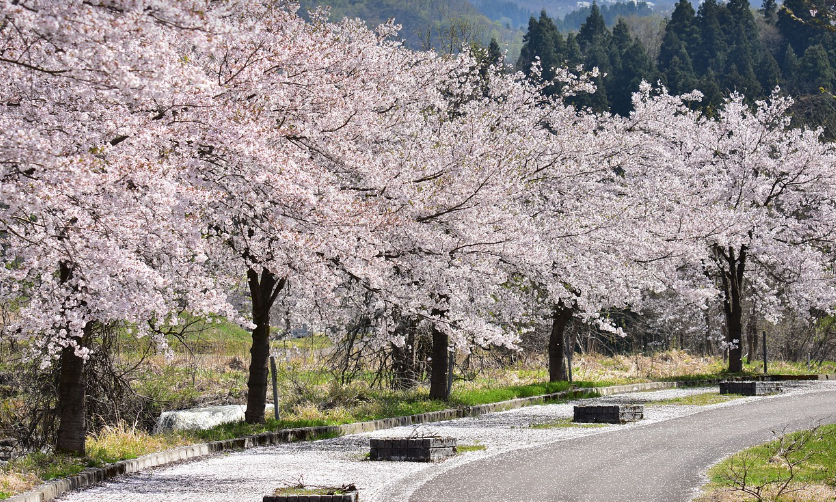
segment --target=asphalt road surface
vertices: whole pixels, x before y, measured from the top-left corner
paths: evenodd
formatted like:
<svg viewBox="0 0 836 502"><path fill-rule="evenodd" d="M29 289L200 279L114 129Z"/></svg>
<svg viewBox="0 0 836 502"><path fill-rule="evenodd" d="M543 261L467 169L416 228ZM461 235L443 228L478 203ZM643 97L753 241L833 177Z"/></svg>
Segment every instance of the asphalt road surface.
<svg viewBox="0 0 836 502"><path fill-rule="evenodd" d="M790 431L809 428L816 423L836 423L836 390L824 390L799 395L777 396L740 405L711 409L684 417L621 431L614 431L512 452L465 464L434 477L415 491L409 499L413 502L523 501L610 502L673 502L690 500L704 482L703 473L712 464L737 451L773 439L773 432Z"/></svg>

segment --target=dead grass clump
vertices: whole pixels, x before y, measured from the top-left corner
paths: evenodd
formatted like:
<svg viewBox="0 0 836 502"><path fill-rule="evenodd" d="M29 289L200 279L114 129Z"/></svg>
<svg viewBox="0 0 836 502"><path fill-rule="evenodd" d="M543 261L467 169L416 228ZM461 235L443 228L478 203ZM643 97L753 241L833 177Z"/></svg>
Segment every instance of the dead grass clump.
<svg viewBox="0 0 836 502"><path fill-rule="evenodd" d="M106 426L98 433L89 437L87 443L88 456L102 463L110 463L123 459L136 458L140 456L188 444L188 440L182 437L171 435L152 435L134 426L122 422L113 426Z"/></svg>
<svg viewBox="0 0 836 502"><path fill-rule="evenodd" d="M29 490L42 483L42 481L38 476L33 473L13 470L6 471L0 468L0 497L9 496L13 494L21 493Z"/></svg>

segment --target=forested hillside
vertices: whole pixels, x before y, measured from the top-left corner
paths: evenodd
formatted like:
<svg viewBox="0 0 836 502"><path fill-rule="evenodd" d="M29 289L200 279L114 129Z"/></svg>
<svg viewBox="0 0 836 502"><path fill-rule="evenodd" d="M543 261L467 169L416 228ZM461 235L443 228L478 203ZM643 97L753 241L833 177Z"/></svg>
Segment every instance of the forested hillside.
<svg viewBox="0 0 836 502"><path fill-rule="evenodd" d="M311 0L302 0L300 4L302 14L318 6L327 6L331 8L331 20L336 21L346 17L363 19L371 28L392 18L403 27L399 34L409 48L417 49L434 48L443 52L457 51L463 43L477 42L486 47L493 37L507 47L510 57L515 59L520 47L523 33L520 29L520 16L524 17L527 23L528 13L513 12L514 23L510 18L501 22L490 19L483 14L468 0ZM499 5L499 3L486 1L484 5ZM496 11L497 15L502 13L501 9Z"/></svg>
<svg viewBox="0 0 836 502"><path fill-rule="evenodd" d="M795 18L785 10L779 10L774 0L767 1L761 9L755 11L746 0L731 0L727 3L706 0L696 8L687 0L680 0L664 29L657 59L652 57L622 20L612 30L607 27L602 10L594 4L577 34L561 35L556 22L544 13L530 22L517 67L528 72L535 57L540 57L548 77L552 66L584 64L587 68L598 67L604 75L594 79L599 89L594 95L576 98L577 104L624 114L631 110L630 99L642 80L664 83L673 94L699 89L705 95L701 106L711 113L732 92L743 93L750 102L767 96L777 87L797 100L791 112L796 122L825 126L827 136L832 138L836 129L836 102L830 93L836 86L833 67L836 62L836 39L831 31L812 28L804 22L812 17L800 0L788 0L784 4L800 15Z"/></svg>

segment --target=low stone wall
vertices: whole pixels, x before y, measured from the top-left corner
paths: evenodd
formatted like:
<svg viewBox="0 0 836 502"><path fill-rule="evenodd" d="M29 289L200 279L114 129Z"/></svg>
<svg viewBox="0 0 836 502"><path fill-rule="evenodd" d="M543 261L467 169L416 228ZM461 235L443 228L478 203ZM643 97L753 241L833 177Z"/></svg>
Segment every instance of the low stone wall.
<svg viewBox="0 0 836 502"><path fill-rule="evenodd" d="M603 423L620 424L637 421L643 419L644 405L595 405L593 406L574 406L574 421L581 423Z"/></svg>
<svg viewBox="0 0 836 502"><path fill-rule="evenodd" d="M442 460L455 455L457 451L457 442L455 437L420 437L418 438L371 438L370 443L370 460L409 461L429 462Z"/></svg>
<svg viewBox="0 0 836 502"><path fill-rule="evenodd" d="M781 393L783 389L781 382L753 381L729 381L720 383L720 394L738 394L746 396L757 396Z"/></svg>
<svg viewBox="0 0 836 502"><path fill-rule="evenodd" d="M263 502L357 502L358 498L358 491L353 491L337 495L268 495L263 497Z"/></svg>

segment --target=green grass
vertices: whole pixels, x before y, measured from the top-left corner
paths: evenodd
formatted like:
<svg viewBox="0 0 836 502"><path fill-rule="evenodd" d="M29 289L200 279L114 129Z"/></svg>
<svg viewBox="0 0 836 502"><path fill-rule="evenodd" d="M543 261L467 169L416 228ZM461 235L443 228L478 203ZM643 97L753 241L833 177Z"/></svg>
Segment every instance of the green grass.
<svg viewBox="0 0 836 502"><path fill-rule="evenodd" d="M291 486L276 489L273 495L344 495L348 490L344 487L313 487Z"/></svg>
<svg viewBox="0 0 836 502"><path fill-rule="evenodd" d="M236 422L224 424L206 430L192 431L183 435L195 438L200 441L206 442L233 439L258 434L265 432L274 432L284 429L333 425L338 425L324 420L281 420L269 419L263 424L248 424L244 422ZM337 436L334 434L330 434L326 433L313 439L323 439Z"/></svg>
<svg viewBox="0 0 836 502"><path fill-rule="evenodd" d="M582 423L574 422L572 419L566 418L550 422L536 424L532 424L529 428L536 429L568 428L597 428L604 427L609 424L599 423Z"/></svg>
<svg viewBox="0 0 836 502"><path fill-rule="evenodd" d="M348 394L350 398L344 396L340 398L345 406L339 406L324 411L317 408L303 408L294 412L283 411L287 417L280 420L268 418L264 424L248 424L241 422L223 424L207 430L189 432L188 435L200 441L213 441L229 439L292 428L322 426L331 426L439 411L456 407L491 403L521 397L527 397L567 390L571 386L566 382L545 383L513 386L499 389L468 389L454 392L449 402L429 399L425 390L403 391L399 392L356 386ZM586 397L597 395L593 392L580 390L568 394L567 400L581 396ZM591 383L579 383L590 390Z"/></svg>
<svg viewBox="0 0 836 502"><path fill-rule="evenodd" d="M573 387L586 388L592 388L598 384L591 382L543 382L534 384L510 386L502 388L473 389L454 391L451 396L450 404L469 406L491 403L525 397L529 397L566 391Z"/></svg>
<svg viewBox="0 0 836 502"><path fill-rule="evenodd" d="M777 454L778 440L772 442L746 449L724 460L709 470L710 483L704 487L704 493L709 494L726 490L733 486L730 474L733 469L740 472L742 467L746 465L747 483L751 486L766 486L787 479L788 469L785 461ZM788 456L791 462L810 455L798 465L793 482L793 487L799 487L803 484L821 487L826 490L836 488L836 424L820 427L819 434L810 435L809 430L788 434L784 444L789 440L797 440L807 434L809 439L802 447ZM781 500L831 500L831 498L810 498L808 494L798 499L781 497Z"/></svg>
<svg viewBox="0 0 836 502"><path fill-rule="evenodd" d="M717 404L726 402L746 396L737 394L720 394L708 392L706 393L696 394L663 400L655 401L647 403L648 406L659 405L688 405L703 406Z"/></svg>
<svg viewBox="0 0 836 502"><path fill-rule="evenodd" d="M482 451L486 450L486 446L479 444L472 445L457 445L457 453L461 454L462 453L477 451Z"/></svg>

